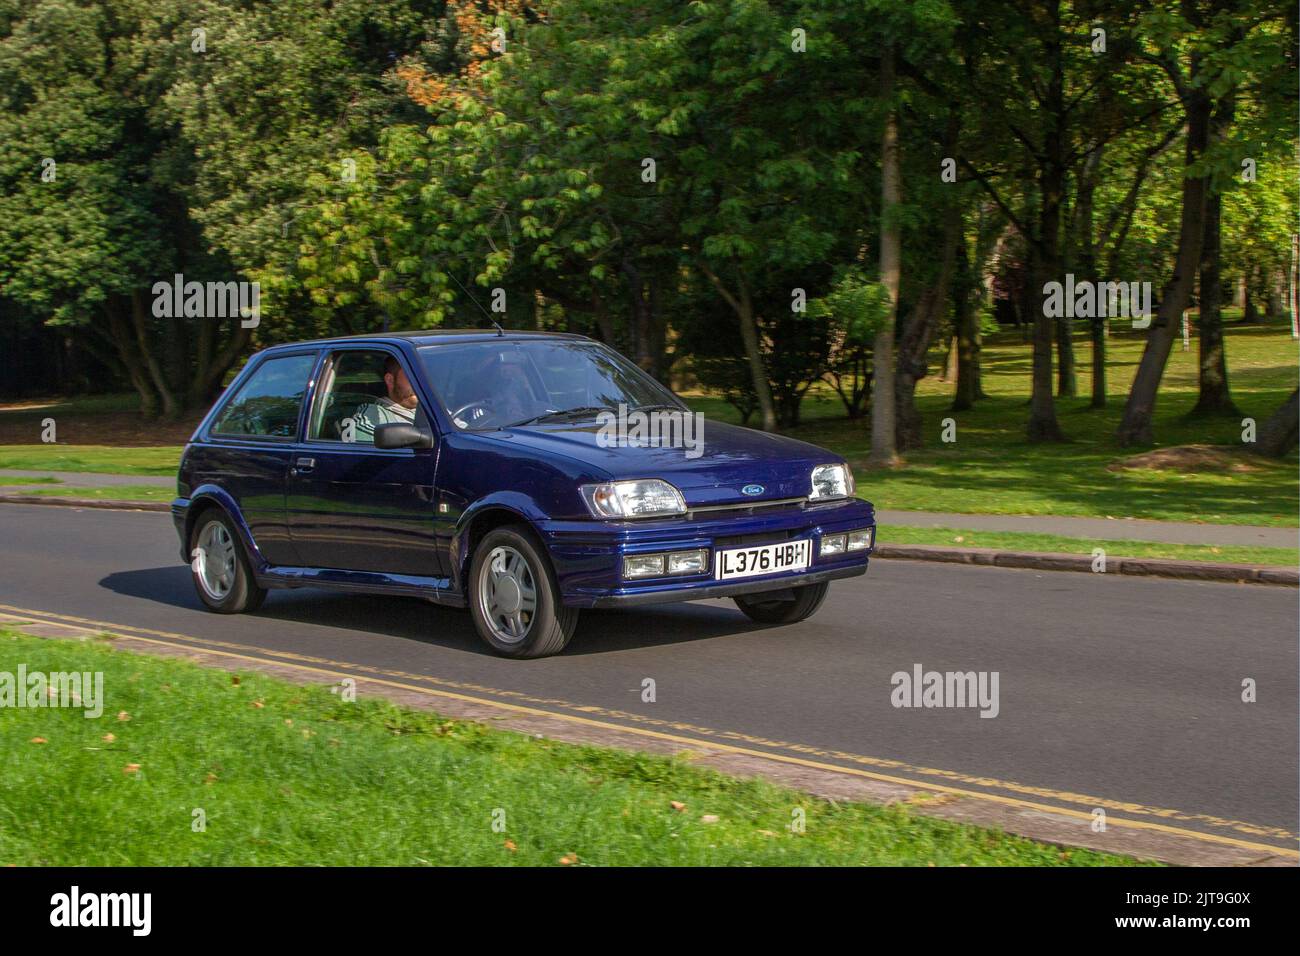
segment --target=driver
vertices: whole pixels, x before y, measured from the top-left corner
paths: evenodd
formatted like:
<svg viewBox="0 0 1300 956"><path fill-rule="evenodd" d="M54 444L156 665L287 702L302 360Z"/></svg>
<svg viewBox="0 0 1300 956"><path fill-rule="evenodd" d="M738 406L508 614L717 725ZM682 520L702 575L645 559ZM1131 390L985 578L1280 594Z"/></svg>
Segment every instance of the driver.
<svg viewBox="0 0 1300 956"><path fill-rule="evenodd" d="M380 398L375 402L361 406L356 410L353 418L355 425L355 441L373 444L375 426L391 423L404 423L413 424L418 406L418 399L405 372L396 358L390 355L385 359L383 377L388 396Z"/></svg>

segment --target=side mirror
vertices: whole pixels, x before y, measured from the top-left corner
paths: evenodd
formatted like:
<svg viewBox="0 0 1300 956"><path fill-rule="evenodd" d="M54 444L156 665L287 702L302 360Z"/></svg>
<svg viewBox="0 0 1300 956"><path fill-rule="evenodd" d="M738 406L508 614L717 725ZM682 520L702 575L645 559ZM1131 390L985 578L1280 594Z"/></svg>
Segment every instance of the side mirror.
<svg viewBox="0 0 1300 956"><path fill-rule="evenodd" d="M427 448L433 446L433 437L432 433L413 424L400 422L377 425L374 430L374 443L376 448L384 449L413 448Z"/></svg>

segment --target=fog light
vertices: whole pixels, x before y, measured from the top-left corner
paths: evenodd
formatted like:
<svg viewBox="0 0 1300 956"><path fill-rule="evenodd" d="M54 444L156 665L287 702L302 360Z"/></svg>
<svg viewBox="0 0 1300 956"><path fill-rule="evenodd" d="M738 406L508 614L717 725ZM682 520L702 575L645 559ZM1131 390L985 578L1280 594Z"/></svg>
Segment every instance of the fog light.
<svg viewBox="0 0 1300 956"><path fill-rule="evenodd" d="M691 550L671 553L667 557L667 570L669 575L703 573L707 568L707 550Z"/></svg>
<svg viewBox="0 0 1300 956"><path fill-rule="evenodd" d="M664 575L665 561L665 555L661 554L625 556L623 563L623 577L628 578L659 576Z"/></svg>
<svg viewBox="0 0 1300 956"><path fill-rule="evenodd" d="M846 535L842 534L822 536L819 551L820 555L825 556L840 554L844 552L846 548Z"/></svg>
<svg viewBox="0 0 1300 956"><path fill-rule="evenodd" d="M873 529L863 529L849 532L847 536L847 551L853 551L869 549L873 541Z"/></svg>

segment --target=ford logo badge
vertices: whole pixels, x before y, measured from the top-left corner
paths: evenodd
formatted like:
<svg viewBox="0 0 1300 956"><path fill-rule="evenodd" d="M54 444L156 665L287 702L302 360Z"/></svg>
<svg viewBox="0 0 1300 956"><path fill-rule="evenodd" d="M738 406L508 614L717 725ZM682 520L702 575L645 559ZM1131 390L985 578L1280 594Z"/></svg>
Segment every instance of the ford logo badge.
<svg viewBox="0 0 1300 956"><path fill-rule="evenodd" d="M765 490L764 486L757 484L750 484L745 486L741 489L743 494L747 496L756 496L762 494Z"/></svg>

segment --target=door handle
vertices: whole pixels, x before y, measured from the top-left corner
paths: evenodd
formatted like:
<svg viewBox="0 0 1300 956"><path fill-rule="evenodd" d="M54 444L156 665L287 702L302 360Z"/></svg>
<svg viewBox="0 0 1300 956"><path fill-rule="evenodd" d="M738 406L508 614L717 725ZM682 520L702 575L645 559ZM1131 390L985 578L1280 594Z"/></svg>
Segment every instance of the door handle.
<svg viewBox="0 0 1300 956"><path fill-rule="evenodd" d="M294 460L293 466L295 473L309 473L314 469L315 463L314 458L308 457L299 457Z"/></svg>

